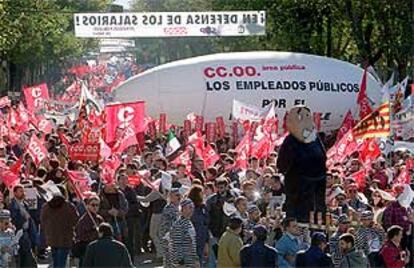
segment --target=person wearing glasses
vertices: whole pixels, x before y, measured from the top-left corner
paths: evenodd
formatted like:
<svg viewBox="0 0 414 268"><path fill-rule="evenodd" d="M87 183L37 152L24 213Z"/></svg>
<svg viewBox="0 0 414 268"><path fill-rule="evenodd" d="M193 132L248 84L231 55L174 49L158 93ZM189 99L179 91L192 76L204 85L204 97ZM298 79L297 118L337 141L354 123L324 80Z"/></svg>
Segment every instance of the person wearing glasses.
<svg viewBox="0 0 414 268"><path fill-rule="evenodd" d="M75 228L75 240L76 242L73 249L73 255L79 259L79 266L82 267L87 245L94 240L98 239L98 232L97 227L104 221L102 217L98 214L100 203L100 198L96 195L91 195L86 201L86 206L87 212L85 212L78 222Z"/></svg>

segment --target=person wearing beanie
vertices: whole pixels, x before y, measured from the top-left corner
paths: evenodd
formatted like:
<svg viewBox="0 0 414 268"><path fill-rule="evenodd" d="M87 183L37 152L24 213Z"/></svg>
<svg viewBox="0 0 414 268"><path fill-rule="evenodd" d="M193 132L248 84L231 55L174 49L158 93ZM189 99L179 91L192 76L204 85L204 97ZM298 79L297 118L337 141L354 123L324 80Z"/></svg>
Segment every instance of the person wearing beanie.
<svg viewBox="0 0 414 268"><path fill-rule="evenodd" d="M196 249L196 235L194 227L191 221L191 219L194 209L194 203L189 199L185 199L180 202L180 216L178 220L174 222L171 228L170 233L170 242L168 250L170 251L168 253L171 257L171 262L173 267L187 267L196 268L200 267L200 265L197 254Z"/></svg>
<svg viewBox="0 0 414 268"><path fill-rule="evenodd" d="M86 250L85 258L83 263L83 267L120 267L125 268L134 267L132 263L130 255L125 245L114 238L114 232L112 226L108 223L101 223L98 228L99 239L94 241L89 244Z"/></svg>
<svg viewBox="0 0 414 268"><path fill-rule="evenodd" d="M240 267L240 250L243 246L243 242L239 234L242 232L243 219L240 217L235 215L230 218L229 223L226 230L220 239L218 245L219 245L218 250L218 268L233 267Z"/></svg>
<svg viewBox="0 0 414 268"><path fill-rule="evenodd" d="M298 252L296 259L296 268L309 267L332 267L332 262L330 256L325 253L325 249L327 248L327 239L325 234L320 232L316 232L312 234L311 243L311 247L307 250Z"/></svg>
<svg viewBox="0 0 414 268"><path fill-rule="evenodd" d="M266 227L262 225L256 225L253 230L253 235L252 244L249 244L243 247L240 252L241 267L278 267L278 258L276 249L265 244L265 242L268 233Z"/></svg>

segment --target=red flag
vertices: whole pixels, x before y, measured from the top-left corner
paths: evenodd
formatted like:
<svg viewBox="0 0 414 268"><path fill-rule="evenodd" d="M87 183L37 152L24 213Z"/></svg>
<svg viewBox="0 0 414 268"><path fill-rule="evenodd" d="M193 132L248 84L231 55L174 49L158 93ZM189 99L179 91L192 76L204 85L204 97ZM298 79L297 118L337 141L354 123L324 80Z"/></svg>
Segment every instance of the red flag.
<svg viewBox="0 0 414 268"><path fill-rule="evenodd" d="M367 68L365 68L363 73L362 82L361 80L360 90L357 97L357 102L359 105L359 111L360 119L362 119L364 118L371 113L372 113L372 109L369 102L366 91L367 87Z"/></svg>
<svg viewBox="0 0 414 268"><path fill-rule="evenodd" d="M105 107L105 111L107 116L107 131L106 142L109 143L113 142L116 138L116 132L118 128L124 129L128 127L133 127L134 133L143 132L144 130L145 102L139 101L139 102L116 104L110 104Z"/></svg>
<svg viewBox="0 0 414 268"><path fill-rule="evenodd" d="M216 122L217 124L219 137L220 139L224 138L225 134L225 125L224 120L222 116L216 118Z"/></svg>
<svg viewBox="0 0 414 268"><path fill-rule="evenodd" d="M196 132L188 138L188 144L193 145L195 150L195 154L201 158L203 158L204 144L204 140L200 132Z"/></svg>
<svg viewBox="0 0 414 268"><path fill-rule="evenodd" d="M338 141L351 129L352 129L355 123L354 119L350 110L347 113L337 134L337 136L336 140Z"/></svg>
<svg viewBox="0 0 414 268"><path fill-rule="evenodd" d="M19 183L19 176L15 173L9 170L5 170L0 173L1 174L1 178L4 184L10 189L12 189L15 185Z"/></svg>
<svg viewBox="0 0 414 268"><path fill-rule="evenodd" d="M375 159L381 155L381 151L378 145L375 140L376 139L365 139L359 148L360 152L359 156L361 161L366 165L370 165Z"/></svg>
<svg viewBox="0 0 414 268"><path fill-rule="evenodd" d="M68 138L61 132L60 131L58 135L61 141L64 145L66 145L67 148L69 148L70 144Z"/></svg>
<svg viewBox="0 0 414 268"><path fill-rule="evenodd" d="M242 139L235 149L237 153L237 157L236 161L235 166L240 168L245 170L248 166L248 159L250 155L250 149L251 143L250 132L247 132Z"/></svg>
<svg viewBox="0 0 414 268"><path fill-rule="evenodd" d="M45 159L46 158L48 154L47 150L42 143L37 137L36 135L32 135L29 144L27 148L27 150L29 154L33 159L37 166L38 165L39 165L41 161Z"/></svg>
<svg viewBox="0 0 414 268"><path fill-rule="evenodd" d="M16 174L19 174L21 169L22 163L22 158L19 158L15 163L11 165L9 169L10 169L10 171Z"/></svg>
<svg viewBox="0 0 414 268"><path fill-rule="evenodd" d="M38 125L37 123L38 129L38 130L44 133L48 134L52 132L53 127L51 123L48 119L42 118L44 119L39 120Z"/></svg>
<svg viewBox="0 0 414 268"><path fill-rule="evenodd" d="M287 119L288 113L286 110L283 120L283 125L282 127L284 132L288 132L287 125Z"/></svg>
<svg viewBox="0 0 414 268"><path fill-rule="evenodd" d="M271 145L271 141L267 135L265 135L258 141L253 143L251 147L251 155L256 157L259 159L267 158L270 153Z"/></svg>
<svg viewBox="0 0 414 268"><path fill-rule="evenodd" d="M204 164L206 168L213 166L220 158L219 156L213 148L208 144L206 145L204 150L203 153Z"/></svg>
<svg viewBox="0 0 414 268"><path fill-rule="evenodd" d="M357 103L361 103L364 99L366 97L367 81L367 68L365 68L363 74L360 86L360 90L357 99Z"/></svg>
<svg viewBox="0 0 414 268"><path fill-rule="evenodd" d="M314 122L316 130L319 132L321 128L321 116L322 114L318 112L314 112L313 115Z"/></svg>
<svg viewBox="0 0 414 268"><path fill-rule="evenodd" d="M349 130L340 140L335 143L335 144L327 153L328 156L333 156L333 160L338 161L342 161L349 155L350 155L358 149L358 145L355 140L352 133L352 130Z"/></svg>
<svg viewBox="0 0 414 268"><path fill-rule="evenodd" d="M89 184L90 183L90 179L88 174L86 173L88 172L80 171L72 171L68 170L67 172L69 180L71 181L74 187L76 195L81 199L84 199L84 193L87 192L91 191L91 188Z"/></svg>
<svg viewBox="0 0 414 268"><path fill-rule="evenodd" d="M3 96L5 97L0 98L0 108L2 108L6 107L11 106L11 101L9 97L7 96Z"/></svg>
<svg viewBox="0 0 414 268"><path fill-rule="evenodd" d="M358 186L358 188L361 192L362 191L365 189L366 185L366 181L365 179L366 175L366 171L363 169L360 170L350 175L355 181Z"/></svg>
<svg viewBox="0 0 414 268"><path fill-rule="evenodd" d="M190 151L188 147L189 146L187 146L184 152L183 152L175 158L172 162L173 164L177 165L182 164L186 166L186 171L188 175L191 171L191 166L192 162L191 160Z"/></svg>
<svg viewBox="0 0 414 268"><path fill-rule="evenodd" d="M49 99L49 94L48 89L46 84L45 83L36 86L24 88L24 92L28 109L33 113L34 113L43 108L45 108L45 104Z"/></svg>
<svg viewBox="0 0 414 268"><path fill-rule="evenodd" d="M139 144L138 143L138 142L135 134L131 127L129 127L124 130L122 135L119 141L117 141L117 142L112 149L112 152L115 153L121 153L126 149L131 146Z"/></svg>
<svg viewBox="0 0 414 268"><path fill-rule="evenodd" d="M148 124L148 133L151 138L151 139L155 139L157 134L155 123L156 122L152 120L152 122L151 120Z"/></svg>

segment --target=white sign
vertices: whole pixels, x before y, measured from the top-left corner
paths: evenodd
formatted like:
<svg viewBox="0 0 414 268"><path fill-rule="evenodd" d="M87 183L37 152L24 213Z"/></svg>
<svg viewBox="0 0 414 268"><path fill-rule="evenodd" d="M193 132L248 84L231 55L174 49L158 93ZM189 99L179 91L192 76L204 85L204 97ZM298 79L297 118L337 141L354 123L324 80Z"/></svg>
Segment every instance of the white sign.
<svg viewBox="0 0 414 268"><path fill-rule="evenodd" d="M261 51L257 52L223 53L192 58L165 64L146 71L132 78L118 86L114 91L114 100L122 103L138 100L144 100L147 104L147 111L149 116L158 117L160 113L167 113L170 123L181 124L188 114L192 112L204 116L206 122L214 122L217 116L223 116L227 121L232 110L233 99L262 108L274 103L278 118L281 123L286 112L294 105L307 105L312 111L321 113L321 130L329 130L339 128L345 116L350 109L354 114L357 109L357 98L363 73L362 69L350 63L330 58L299 53ZM367 96L375 103L379 103L381 98L381 85L369 74L367 80Z"/></svg>
<svg viewBox="0 0 414 268"><path fill-rule="evenodd" d="M133 37L174 37L197 36L240 36L261 35L265 35L265 11L230 11L226 12L165 12L143 13L80 13L74 14L75 35L78 37L97 38L110 38L114 37L118 38Z"/></svg>

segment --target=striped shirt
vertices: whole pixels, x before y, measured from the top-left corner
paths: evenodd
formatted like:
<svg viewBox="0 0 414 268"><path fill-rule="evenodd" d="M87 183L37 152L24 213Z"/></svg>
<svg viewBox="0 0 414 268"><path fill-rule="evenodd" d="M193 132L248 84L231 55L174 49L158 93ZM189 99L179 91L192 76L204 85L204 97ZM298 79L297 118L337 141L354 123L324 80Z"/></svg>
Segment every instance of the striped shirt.
<svg viewBox="0 0 414 268"><path fill-rule="evenodd" d="M385 233L384 230L381 230L373 228L368 228L362 227L360 228L359 228L356 234L356 246L355 246L357 250L362 250L365 254L367 257L370 253L375 252L379 252L382 245L385 237Z"/></svg>
<svg viewBox="0 0 414 268"><path fill-rule="evenodd" d="M173 225L171 229L170 234L169 255L171 256L172 264L175 266L183 265L186 267L194 267L198 261L198 257L196 251L196 235L194 227L190 220L183 217L180 217Z"/></svg>

